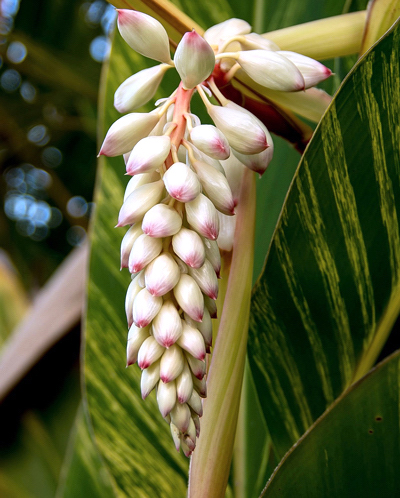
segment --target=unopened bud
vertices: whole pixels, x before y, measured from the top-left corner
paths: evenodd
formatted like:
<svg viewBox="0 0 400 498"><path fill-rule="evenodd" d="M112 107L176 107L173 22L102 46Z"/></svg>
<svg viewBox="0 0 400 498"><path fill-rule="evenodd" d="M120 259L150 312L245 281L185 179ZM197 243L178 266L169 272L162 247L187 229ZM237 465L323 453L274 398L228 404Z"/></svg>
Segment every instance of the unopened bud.
<svg viewBox="0 0 400 498"><path fill-rule="evenodd" d="M196 390L200 397L205 398L207 397L207 392L206 379L204 376L204 378L200 380L196 378L193 379L193 382L195 390Z"/></svg>
<svg viewBox="0 0 400 498"><path fill-rule="evenodd" d="M159 176L158 173L153 172L149 173L140 174L136 175L130 179L125 189L124 198L124 202L134 190L143 185L159 180Z"/></svg>
<svg viewBox="0 0 400 498"><path fill-rule="evenodd" d="M191 142L201 151L207 155L218 160L223 160L228 158L230 154L230 149L228 141L221 131L213 125L201 125L193 128L190 133Z"/></svg>
<svg viewBox="0 0 400 498"><path fill-rule="evenodd" d="M193 380L191 371L186 360L184 366L184 367L180 375L176 379L176 384L177 396L179 403L186 403L190 399L193 389Z"/></svg>
<svg viewBox="0 0 400 498"><path fill-rule="evenodd" d="M150 293L156 296L161 296L173 289L180 279L180 272L177 264L170 253L162 253L148 265L145 271L145 281L146 287Z"/></svg>
<svg viewBox="0 0 400 498"><path fill-rule="evenodd" d="M180 229L182 225L182 219L176 210L171 207L164 204L157 204L148 211L143 218L142 227L143 232L152 237L167 237L176 234Z"/></svg>
<svg viewBox="0 0 400 498"><path fill-rule="evenodd" d="M137 361L138 355L139 350L145 340L150 336L148 327L143 328L139 328L132 324L129 331L127 343L127 366L133 364Z"/></svg>
<svg viewBox="0 0 400 498"><path fill-rule="evenodd" d="M301 73L304 79L306 89L314 86L323 81L332 75L331 70L322 64L317 61L313 59L297 53L289 51L279 51L277 53L283 56L293 63Z"/></svg>
<svg viewBox="0 0 400 498"><path fill-rule="evenodd" d="M188 400L188 405L193 409L195 413L201 417L203 413L202 401L198 393L194 390L193 389L192 395L189 401Z"/></svg>
<svg viewBox="0 0 400 498"><path fill-rule="evenodd" d="M210 262L206 258L204 265L199 268L189 268L189 275L194 279L206 296L210 297L212 299L217 299L218 293L218 282L216 274Z"/></svg>
<svg viewBox="0 0 400 498"><path fill-rule="evenodd" d="M159 202L163 196L164 184L162 180L143 185L133 191L123 204L120 210L118 218L118 227L124 226L128 224L132 224L140 221L148 210Z"/></svg>
<svg viewBox="0 0 400 498"><path fill-rule="evenodd" d="M138 293L142 290L143 286L141 286L137 275L131 282L128 287L125 299L125 310L127 318L128 326L129 328L133 322L133 306L134 300Z"/></svg>
<svg viewBox="0 0 400 498"><path fill-rule="evenodd" d="M190 267L198 268L204 264L205 256L205 247L201 238L195 231L186 228L182 228L179 232L172 237L172 246L175 254Z"/></svg>
<svg viewBox="0 0 400 498"><path fill-rule="evenodd" d="M139 349L138 358L138 365L142 370L146 369L155 362L161 357L165 350L152 336L147 337Z"/></svg>
<svg viewBox="0 0 400 498"><path fill-rule="evenodd" d="M205 40L211 45L219 46L222 42L228 39L239 35L243 35L251 32L251 26L245 21L237 18L233 18L213 26L205 31L204 36Z"/></svg>
<svg viewBox="0 0 400 498"><path fill-rule="evenodd" d="M185 208L188 222L194 230L195 230L201 235L209 239L214 240L218 237L219 229L218 214L214 205L207 197L200 193L197 198L192 201L185 204Z"/></svg>
<svg viewBox="0 0 400 498"><path fill-rule="evenodd" d="M174 344L167 349L166 349L160 361L160 376L161 380L165 383L174 380L182 373L185 363L185 359L182 351L180 347Z"/></svg>
<svg viewBox="0 0 400 498"><path fill-rule="evenodd" d="M151 322L160 310L162 306L163 301L161 297L153 296L150 294L146 288L143 288L137 295L134 301L133 306L133 322L139 327L144 327L150 324Z"/></svg>
<svg viewBox="0 0 400 498"><path fill-rule="evenodd" d="M150 237L145 234L141 234L136 240L133 245L129 258L128 266L131 273L135 273L141 270L147 266L151 261L159 255L162 249L162 240L157 238Z"/></svg>
<svg viewBox="0 0 400 498"><path fill-rule="evenodd" d="M177 47L174 57L175 66L182 80L183 86L186 90L191 89L200 84L209 77L214 69L215 63L215 56L210 44L194 31L185 33Z"/></svg>
<svg viewBox="0 0 400 498"><path fill-rule="evenodd" d="M197 328L192 327L182 320L182 332L177 342L180 347L189 353L195 358L199 360L203 360L206 355L205 346L203 337Z"/></svg>
<svg viewBox="0 0 400 498"><path fill-rule="evenodd" d="M193 356L187 352L185 350L185 355L192 373L196 378L201 379L205 376L206 372L206 364L204 360L201 360L197 359Z"/></svg>
<svg viewBox="0 0 400 498"><path fill-rule="evenodd" d="M171 418L171 422L184 434L188 429L191 418L191 412L189 407L186 403L182 404L180 403L176 403L175 407L171 410L170 414Z"/></svg>
<svg viewBox="0 0 400 498"><path fill-rule="evenodd" d="M137 52L152 59L169 64L172 62L170 56L168 34L160 22L148 15L137 11L126 9L117 9L118 15L118 28L125 41Z"/></svg>
<svg viewBox="0 0 400 498"><path fill-rule="evenodd" d="M129 259L130 252L135 241L142 233L140 225L132 225L126 233L121 243L121 268L127 268Z"/></svg>
<svg viewBox="0 0 400 498"><path fill-rule="evenodd" d="M145 173L160 168L169 154L171 145L171 141L169 136L150 136L142 139L136 144L131 153L126 168L127 173L131 175L135 175L139 173Z"/></svg>
<svg viewBox="0 0 400 498"><path fill-rule="evenodd" d="M197 197L201 191L201 184L196 174L185 164L181 162L176 162L167 170L163 177L164 184L169 194L174 198L181 202L187 202L191 201Z"/></svg>
<svg viewBox="0 0 400 498"><path fill-rule="evenodd" d="M200 288L196 282L190 275L182 274L179 281L173 290L175 298L180 306L191 318L197 322L201 322L204 310L204 299Z"/></svg>
<svg viewBox="0 0 400 498"><path fill-rule="evenodd" d="M153 322L153 334L158 343L167 348L173 345L178 340L182 333L182 325L179 313L171 300L166 300L163 304L159 312Z"/></svg>
<svg viewBox="0 0 400 498"><path fill-rule="evenodd" d="M158 360L142 371L141 380L141 391L142 399L146 398L154 388L160 379L160 360Z"/></svg>
<svg viewBox="0 0 400 498"><path fill-rule="evenodd" d="M218 246L217 241L213 241L205 238L203 240L206 253L206 257L211 264L218 278L219 278L220 274L221 266L221 258L220 251Z"/></svg>
<svg viewBox="0 0 400 498"><path fill-rule="evenodd" d="M236 217L228 216L221 213L218 213L220 228L219 236L217 240L218 247L222 250L229 252L233 250L234 237L236 225Z"/></svg>
<svg viewBox="0 0 400 498"><path fill-rule="evenodd" d="M164 383L160 381L157 387L157 400L160 412L163 417L166 417L171 411L175 405L176 401L176 388L175 381L167 382L169 383Z"/></svg>

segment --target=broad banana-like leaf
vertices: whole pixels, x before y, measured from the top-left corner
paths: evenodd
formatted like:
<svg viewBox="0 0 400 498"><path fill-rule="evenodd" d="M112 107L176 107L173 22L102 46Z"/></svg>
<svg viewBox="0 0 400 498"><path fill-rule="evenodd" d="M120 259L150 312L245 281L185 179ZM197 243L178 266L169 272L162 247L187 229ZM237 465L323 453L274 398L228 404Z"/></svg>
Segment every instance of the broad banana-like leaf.
<svg viewBox="0 0 400 498"><path fill-rule="evenodd" d="M261 403L277 454L282 456L349 385L367 372L376 359L399 312L400 260L400 231L399 222L400 190L400 147L398 118L400 105L399 68L399 24L362 58L343 84L317 129L296 173L269 250L264 270L253 295L250 340L250 362Z"/></svg>
<svg viewBox="0 0 400 498"><path fill-rule="evenodd" d="M365 377L346 391L285 456L275 471L262 495L266 498L295 496L307 498L325 496L357 497L399 496L400 486L398 475L400 463L400 413L399 409L400 395L400 353L396 352L375 368Z"/></svg>

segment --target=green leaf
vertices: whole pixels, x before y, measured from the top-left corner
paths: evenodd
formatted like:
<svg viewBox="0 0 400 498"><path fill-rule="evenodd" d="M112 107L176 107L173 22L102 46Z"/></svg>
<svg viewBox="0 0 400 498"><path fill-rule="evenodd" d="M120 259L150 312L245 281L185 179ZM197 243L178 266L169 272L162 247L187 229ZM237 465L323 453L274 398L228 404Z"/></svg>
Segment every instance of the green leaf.
<svg viewBox="0 0 400 498"><path fill-rule="evenodd" d="M99 162L99 174L96 198L96 211L93 223L91 240L92 246L88 292L89 293L86 326L85 369L86 395L96 444L108 470L112 477L113 486L118 496L185 496L188 462L183 455L176 452L170 433L169 425L163 421L158 409L154 393L143 402L140 393L140 369L135 365L127 369L125 365L127 329L124 307L125 295L130 279L128 271L119 271L119 254L123 230L114 228L123 199L126 181L124 161L121 157L103 158ZM110 64L106 74L101 115L100 138L104 137L106 130L119 116L113 107L113 95L118 85L131 74L145 67L145 60L136 53L116 34L110 59ZM162 96L168 95L171 90L166 90L164 85Z"/></svg>
<svg viewBox="0 0 400 498"><path fill-rule="evenodd" d="M400 233L397 210L400 193L399 170L400 146L398 120L400 103L399 50L399 30L398 26L359 62L342 86L318 128L299 166L272 242L265 268L254 291L249 349L251 368L276 451L281 457L345 388L368 371L379 353L399 312L400 258Z"/></svg>
<svg viewBox="0 0 400 498"><path fill-rule="evenodd" d="M400 410L400 353L397 352L375 368L372 372L347 390L331 408L325 413L287 454L274 473L263 494L264 498L283 497L312 497L329 496L352 497L356 496L371 497L399 496L400 488L398 474L400 463Z"/></svg>

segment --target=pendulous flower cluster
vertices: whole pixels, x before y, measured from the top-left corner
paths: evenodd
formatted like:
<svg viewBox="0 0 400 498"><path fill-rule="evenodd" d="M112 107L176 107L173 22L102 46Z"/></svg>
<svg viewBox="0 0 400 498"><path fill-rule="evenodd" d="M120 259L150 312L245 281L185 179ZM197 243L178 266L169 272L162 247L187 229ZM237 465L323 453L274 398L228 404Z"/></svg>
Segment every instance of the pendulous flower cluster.
<svg viewBox="0 0 400 498"><path fill-rule="evenodd" d="M156 387L159 410L169 424L176 448L189 456L195 448L200 429L199 419L202 415L202 398L206 397L206 356L212 345L212 320L217 314L218 279L221 265L219 245L226 250L232 249L234 226L233 218L243 165L262 175L271 160L273 151L272 139L263 123L249 112L224 97L215 83L212 74L216 67L225 73L227 82L239 70L243 70L256 82L274 90L299 92L330 76L330 71L316 61L291 52L282 52L273 43L254 33L245 21L233 19L208 29L203 38L194 31L186 33L177 47L173 61L170 55L168 35L162 25L150 16L131 10L118 10L118 27L123 38L135 51L161 63L137 73L122 83L115 93L115 107L121 112L130 112L112 124L105 138L99 154L110 156L124 155L127 174L132 176L126 188L125 197L118 218L118 227L129 226L121 245L121 268L128 268L132 278L126 294L126 312L128 324L127 365L137 363L142 370L141 393L144 399ZM160 101L158 107L148 113L131 112L148 102L154 95L166 71L174 66L178 72L182 82L171 96ZM215 126L201 123L199 118L191 112L190 103L195 91L199 94ZM215 97L219 105L211 103L210 96Z"/></svg>

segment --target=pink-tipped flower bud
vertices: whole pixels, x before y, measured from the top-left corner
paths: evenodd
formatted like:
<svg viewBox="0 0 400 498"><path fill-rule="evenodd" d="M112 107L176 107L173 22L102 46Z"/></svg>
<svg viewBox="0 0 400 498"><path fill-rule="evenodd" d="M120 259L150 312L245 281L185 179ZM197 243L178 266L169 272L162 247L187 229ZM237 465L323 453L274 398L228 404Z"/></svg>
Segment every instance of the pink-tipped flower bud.
<svg viewBox="0 0 400 498"><path fill-rule="evenodd" d="M272 139L269 135L268 139L269 147L265 150L260 153L256 154L252 154L246 155L240 153L232 149L232 152L243 165L259 174L260 178L264 174L273 157L274 152L274 148Z"/></svg>
<svg viewBox="0 0 400 498"><path fill-rule="evenodd" d="M147 267L145 271L145 282L147 290L153 295L158 296L162 296L173 289L180 279L180 273L178 265L169 253L163 253L155 258Z"/></svg>
<svg viewBox="0 0 400 498"><path fill-rule="evenodd" d="M171 141L169 136L150 136L142 139L136 144L131 153L126 168L126 170L129 175L135 175L139 173L144 173L156 170L162 166L170 151Z"/></svg>
<svg viewBox="0 0 400 498"><path fill-rule="evenodd" d="M172 246L175 253L180 259L190 267L197 268L204 264L205 256L205 247L201 238L196 232L183 227L178 233L173 236L172 241Z"/></svg>
<svg viewBox="0 0 400 498"><path fill-rule="evenodd" d="M200 397L198 393L194 390L193 389L192 395L189 401L188 400L188 404L198 416L202 417L203 411L202 402Z"/></svg>
<svg viewBox="0 0 400 498"><path fill-rule="evenodd" d="M148 211L143 218L142 227L143 232L151 237L166 237L174 235L179 231L182 225L182 219L176 210L171 207L164 204L157 204Z"/></svg>
<svg viewBox="0 0 400 498"><path fill-rule="evenodd" d="M159 174L155 172L150 173L140 174L131 177L125 189L124 198L124 202L134 190L143 185L159 180Z"/></svg>
<svg viewBox="0 0 400 498"><path fill-rule="evenodd" d="M191 201L197 197L201 191L201 184L196 174L185 164L181 162L176 162L167 170L163 177L164 184L169 194L174 198L181 202L187 202Z"/></svg>
<svg viewBox="0 0 400 498"><path fill-rule="evenodd" d="M305 89L305 82L301 73L294 64L285 57L276 52L267 50L251 50L238 52L239 55L237 61L245 72L257 83L272 90L285 91L299 91Z"/></svg>
<svg viewBox="0 0 400 498"><path fill-rule="evenodd" d="M173 291L176 299L179 305L191 318L197 322L201 322L204 311L204 298L199 286L191 276L184 274L182 274L179 281Z"/></svg>
<svg viewBox="0 0 400 498"><path fill-rule="evenodd" d="M128 266L131 273L135 273L140 271L144 268L155 258L159 255L162 249L162 239L150 237L145 234L141 234L136 240L133 245L129 258Z"/></svg>
<svg viewBox="0 0 400 498"><path fill-rule="evenodd" d="M160 379L160 360L158 360L142 371L141 382L141 391L142 399L146 398L154 388Z"/></svg>
<svg viewBox="0 0 400 498"><path fill-rule="evenodd" d="M133 306L133 322L139 327L145 327L151 323L151 322L161 309L163 302L162 298L157 296L152 296L144 287L137 295L134 301Z"/></svg>
<svg viewBox="0 0 400 498"><path fill-rule="evenodd" d="M174 344L178 340L182 333L182 325L179 313L171 300L166 300L163 304L159 312L153 322L153 335L157 342L166 348L168 348Z"/></svg>
<svg viewBox="0 0 400 498"><path fill-rule="evenodd" d="M143 233L140 225L132 225L126 233L122 240L121 245L121 269L128 267L129 256L133 245L137 238Z"/></svg>
<svg viewBox="0 0 400 498"><path fill-rule="evenodd" d="M294 64L301 73L304 79L306 89L314 86L323 81L332 75L331 70L322 64L317 61L313 59L297 53L289 51L278 51L277 53L287 59Z"/></svg>
<svg viewBox="0 0 400 498"><path fill-rule="evenodd" d="M165 350L152 336L147 337L139 349L138 358L138 365L142 370L146 369L155 362L161 357Z"/></svg>
<svg viewBox="0 0 400 498"><path fill-rule="evenodd" d="M184 316L185 321L191 326L198 329L201 333L204 339L206 347L210 348L212 345L212 322L209 311L206 307L203 312L203 318L201 322L194 321L189 315L185 313Z"/></svg>
<svg viewBox="0 0 400 498"><path fill-rule="evenodd" d="M134 325L132 325L129 330L127 342L127 366L129 366L137 361L138 355L139 350L145 340L150 336L148 327L143 328L139 328Z"/></svg>
<svg viewBox="0 0 400 498"><path fill-rule="evenodd" d="M153 97L157 90L167 69L171 68L171 65L161 64L138 72L127 79L119 86L114 95L114 107L121 113L131 112L145 104Z"/></svg>
<svg viewBox="0 0 400 498"><path fill-rule="evenodd" d="M125 309L128 323L128 327L131 327L133 320L133 306L134 300L137 295L142 289L145 286L141 286L137 275L131 282L127 290L125 301Z"/></svg>
<svg viewBox="0 0 400 498"><path fill-rule="evenodd" d="M175 66L182 80L183 86L186 90L191 89L200 84L209 77L214 69L215 63L215 55L210 45L199 35L194 31L185 33L178 45L174 57Z"/></svg>
<svg viewBox="0 0 400 498"><path fill-rule="evenodd" d="M169 414L174 407L176 402L176 388L175 381L167 382L169 383L164 383L160 381L157 387L157 402L162 416L165 417Z"/></svg>
<svg viewBox="0 0 400 498"><path fill-rule="evenodd" d="M190 133L191 142L201 151L212 158L219 160L223 160L228 158L230 154L230 149L229 144L226 138L220 130L214 126L206 124L194 127Z"/></svg>
<svg viewBox="0 0 400 498"><path fill-rule="evenodd" d="M208 109L210 115L215 124L225 135L231 147L244 154L248 154L259 153L268 147L267 139L264 132L252 115L238 109L233 109L226 106L223 107L211 105Z"/></svg>
<svg viewBox="0 0 400 498"><path fill-rule="evenodd" d="M193 378L193 383L195 391L196 390L200 397L205 398L207 397L207 392L206 379L204 376L204 378L200 380L196 378Z"/></svg>
<svg viewBox="0 0 400 498"><path fill-rule="evenodd" d="M148 15L137 11L125 9L117 9L118 15L118 28L122 36L131 48L142 55L151 59L170 64L172 63L170 56L168 34L160 22Z"/></svg>
<svg viewBox="0 0 400 498"><path fill-rule="evenodd" d="M195 358L199 360L203 360L206 355L204 340L202 335L197 328L192 327L182 320L182 332L180 336L177 341L177 344L183 349L189 353Z"/></svg>
<svg viewBox="0 0 400 498"><path fill-rule="evenodd" d="M156 109L157 112L143 113L131 113L124 116L117 120L110 128L107 133L100 150L99 155L104 155L112 157L124 154L131 151L135 144L141 139L147 136L156 125L159 119L158 114L158 110Z"/></svg>
<svg viewBox="0 0 400 498"><path fill-rule="evenodd" d="M192 201L185 204L185 208L188 222L194 230L198 232L201 235L212 240L216 240L219 232L219 226L217 210L212 202L203 194L199 194L197 198Z"/></svg>
<svg viewBox="0 0 400 498"><path fill-rule="evenodd" d="M164 184L162 180L143 185L134 190L129 196L123 204L120 210L118 218L118 227L119 227L135 223L141 220L147 211L161 200L164 190Z"/></svg>
<svg viewBox="0 0 400 498"><path fill-rule="evenodd" d="M181 348L174 344L167 349L166 349L160 361L160 377L163 382L166 383L176 379L182 372L186 361Z"/></svg>
<svg viewBox="0 0 400 498"><path fill-rule="evenodd" d="M212 166L205 162L194 160L193 166L208 196L218 210L227 215L233 215L235 206L231 190L225 175L215 170Z"/></svg>
<svg viewBox="0 0 400 498"><path fill-rule="evenodd" d="M220 251L218 246L217 241L212 241L205 238L203 239L206 253L206 257L211 264L218 278L219 278L220 274L221 266L221 258Z"/></svg>
<svg viewBox="0 0 400 498"><path fill-rule="evenodd" d="M198 415L193 413L192 414L192 419L195 425L196 431L196 436L199 437L200 435L200 420Z"/></svg>
<svg viewBox="0 0 400 498"><path fill-rule="evenodd" d="M188 429L191 418L191 412L189 407L186 403L182 404L178 402L170 413L171 418L171 422L184 434Z"/></svg>
<svg viewBox="0 0 400 498"><path fill-rule="evenodd" d="M232 251L233 247L235 230L236 226L236 217L228 216L221 213L218 213L220 228L219 236L217 240L218 247L222 250L228 252Z"/></svg>
<svg viewBox="0 0 400 498"><path fill-rule="evenodd" d="M218 282L217 277L213 268L210 262L206 258L204 265L199 268L189 268L189 274L197 283L204 294L212 299L217 299L218 293Z"/></svg>
<svg viewBox="0 0 400 498"><path fill-rule="evenodd" d="M190 399L193 389L193 379L191 371L186 360L183 369L180 375L176 379L176 386L177 396L179 403L186 403Z"/></svg>
<svg viewBox="0 0 400 498"><path fill-rule="evenodd" d="M205 40L211 45L219 46L221 43L230 38L241 35L244 35L251 32L251 26L245 21L240 19L234 18L230 19L213 26L205 31L204 36Z"/></svg>
<svg viewBox="0 0 400 498"><path fill-rule="evenodd" d="M196 378L201 379L205 376L206 372L206 364L204 360L200 360L195 358L192 355L185 351L185 355L192 373Z"/></svg>

